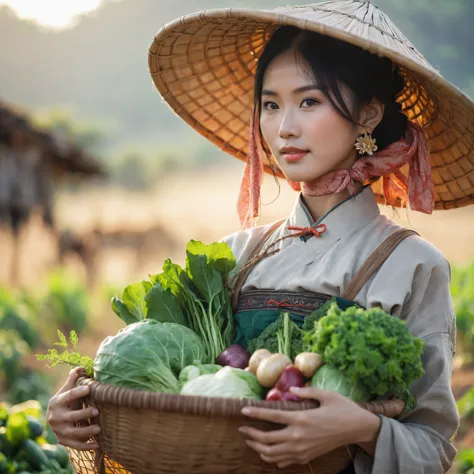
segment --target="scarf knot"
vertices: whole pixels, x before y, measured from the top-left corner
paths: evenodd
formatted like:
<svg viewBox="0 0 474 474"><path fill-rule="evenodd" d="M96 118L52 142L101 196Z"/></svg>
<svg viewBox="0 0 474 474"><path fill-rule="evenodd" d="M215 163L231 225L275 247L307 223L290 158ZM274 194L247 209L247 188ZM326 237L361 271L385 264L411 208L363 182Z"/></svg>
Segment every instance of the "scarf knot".
<svg viewBox="0 0 474 474"><path fill-rule="evenodd" d="M357 182L364 184L373 178L382 178L382 191L386 205L396 206L408 202L413 210L431 214L434 207L434 188L427 144L422 128L416 123L408 121L407 126L406 136L398 141L369 157L363 157L357 160L351 169L341 169L330 172L310 182L295 182L288 180L289 184L294 190L303 191L306 196L319 196L337 193L347 189L352 195L355 191ZM261 157L263 153L262 147L258 139L260 131L258 117L255 116L251 124L249 153L242 180L238 203L238 213L243 230L254 226L260 210L260 190L263 180L263 162ZM406 165L408 166L408 178L400 169Z"/></svg>

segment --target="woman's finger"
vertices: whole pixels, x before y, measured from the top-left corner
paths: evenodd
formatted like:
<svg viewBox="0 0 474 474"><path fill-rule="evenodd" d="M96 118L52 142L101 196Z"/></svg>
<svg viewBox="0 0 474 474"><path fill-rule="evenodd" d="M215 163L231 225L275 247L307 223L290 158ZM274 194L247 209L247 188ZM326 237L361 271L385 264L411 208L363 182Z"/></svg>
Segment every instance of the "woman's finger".
<svg viewBox="0 0 474 474"><path fill-rule="evenodd" d="M248 436L254 440L260 443L269 444L279 443L287 441L291 439L291 431L289 428L285 428L266 432L258 430L249 426L243 426L239 428L239 432L243 434Z"/></svg>
<svg viewBox="0 0 474 474"><path fill-rule="evenodd" d="M318 401L322 404L333 400L339 398L344 397L335 391L323 390L316 387L290 387L290 391L299 397L305 399L312 399Z"/></svg>
<svg viewBox="0 0 474 474"><path fill-rule="evenodd" d="M263 461L267 463L273 464L288 463L287 465L291 464L295 464L297 462L294 458L294 456L283 455L281 456L267 456L262 454L260 456Z"/></svg>
<svg viewBox="0 0 474 474"><path fill-rule="evenodd" d="M248 446L255 450L258 454L264 455L270 458L275 457L294 457L294 445L290 443L282 443L274 445L268 445L248 440L246 442Z"/></svg>
<svg viewBox="0 0 474 474"><path fill-rule="evenodd" d="M83 398L89 394L90 390L90 386L83 386L79 387L76 387L58 395L57 403L60 405L66 406Z"/></svg>
<svg viewBox="0 0 474 474"><path fill-rule="evenodd" d="M98 416L99 412L95 407L88 407L83 409L75 410L68 412L65 417L65 421L74 423L87 420Z"/></svg>
<svg viewBox="0 0 474 474"><path fill-rule="evenodd" d="M291 411L275 410L263 408L250 407L246 407L242 409L242 414L248 417L281 424L285 424L287 425L294 422L301 417L301 412L297 411Z"/></svg>
<svg viewBox="0 0 474 474"><path fill-rule="evenodd" d="M65 383L59 390L56 394L64 393L74 388L75 387L75 383L77 380L79 376L80 367L76 367L70 371L68 378Z"/></svg>
<svg viewBox="0 0 474 474"><path fill-rule="evenodd" d="M94 424L94 425L85 426L81 427L75 426L69 426L62 430L62 434L65 438L72 439L86 440L93 436L98 435L101 431L98 425Z"/></svg>

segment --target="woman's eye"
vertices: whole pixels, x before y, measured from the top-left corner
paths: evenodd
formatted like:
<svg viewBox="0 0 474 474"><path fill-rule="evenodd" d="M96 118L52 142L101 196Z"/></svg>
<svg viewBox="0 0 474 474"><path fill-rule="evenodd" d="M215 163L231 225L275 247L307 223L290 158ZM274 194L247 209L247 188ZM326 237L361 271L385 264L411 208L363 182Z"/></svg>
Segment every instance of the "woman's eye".
<svg viewBox="0 0 474 474"><path fill-rule="evenodd" d="M268 101L264 101L263 104L263 109L266 110L276 110L278 109L278 105L274 102Z"/></svg>
<svg viewBox="0 0 474 474"><path fill-rule="evenodd" d="M315 99L309 98L305 99L304 99L301 104L304 107L310 107L319 103L319 101Z"/></svg>

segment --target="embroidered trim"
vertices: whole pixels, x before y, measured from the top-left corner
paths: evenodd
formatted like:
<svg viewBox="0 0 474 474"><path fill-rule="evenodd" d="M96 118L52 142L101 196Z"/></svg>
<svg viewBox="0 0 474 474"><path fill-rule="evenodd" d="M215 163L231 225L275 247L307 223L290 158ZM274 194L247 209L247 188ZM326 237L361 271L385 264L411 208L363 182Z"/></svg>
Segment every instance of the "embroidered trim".
<svg viewBox="0 0 474 474"><path fill-rule="evenodd" d="M305 316L317 310L327 301L333 296L316 293L288 292L271 290L250 290L240 294L237 306L237 312L261 310L273 310L283 308L292 313Z"/></svg>

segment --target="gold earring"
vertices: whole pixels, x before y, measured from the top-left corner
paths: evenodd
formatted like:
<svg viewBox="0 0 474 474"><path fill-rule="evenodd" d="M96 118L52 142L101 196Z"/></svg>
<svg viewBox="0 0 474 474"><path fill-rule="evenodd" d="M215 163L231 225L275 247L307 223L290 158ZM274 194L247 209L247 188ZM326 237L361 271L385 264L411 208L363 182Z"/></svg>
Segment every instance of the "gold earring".
<svg viewBox="0 0 474 474"><path fill-rule="evenodd" d="M367 154L373 156L374 152L378 150L376 143L376 139L374 139L371 135L366 132L363 136L357 138L355 145L354 145L360 156Z"/></svg>

